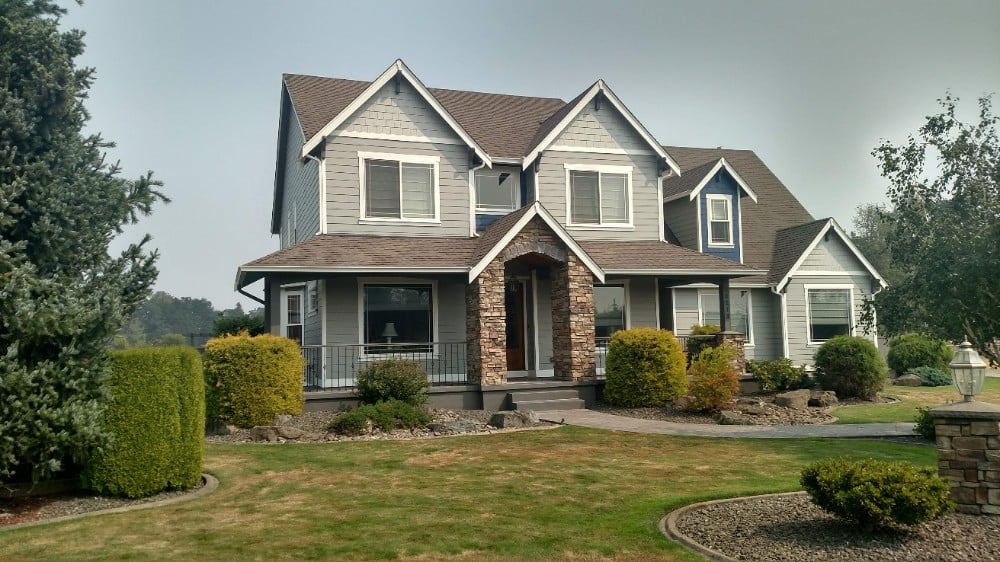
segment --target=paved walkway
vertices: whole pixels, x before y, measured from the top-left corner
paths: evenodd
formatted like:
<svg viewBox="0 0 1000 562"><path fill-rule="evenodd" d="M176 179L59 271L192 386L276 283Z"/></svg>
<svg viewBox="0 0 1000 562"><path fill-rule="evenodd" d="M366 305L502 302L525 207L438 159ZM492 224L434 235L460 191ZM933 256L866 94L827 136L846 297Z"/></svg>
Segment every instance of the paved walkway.
<svg viewBox="0 0 1000 562"><path fill-rule="evenodd" d="M613 415L586 409L539 411L539 417L545 421L594 428L640 433L725 438L844 438L914 436L914 423L888 423L825 425L741 426L681 423L641 419Z"/></svg>

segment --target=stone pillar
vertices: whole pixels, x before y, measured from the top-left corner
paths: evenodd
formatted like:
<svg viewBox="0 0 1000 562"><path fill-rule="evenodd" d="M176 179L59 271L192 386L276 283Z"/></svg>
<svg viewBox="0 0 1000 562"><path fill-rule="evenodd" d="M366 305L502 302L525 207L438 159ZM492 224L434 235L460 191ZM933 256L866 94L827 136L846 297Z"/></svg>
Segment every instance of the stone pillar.
<svg viewBox="0 0 1000 562"><path fill-rule="evenodd" d="M736 351L737 355L733 362L734 369L736 370L737 374L741 375L745 373L745 345L744 334L732 331L724 331L716 334L715 346L727 343L733 346Z"/></svg>
<svg viewBox="0 0 1000 562"><path fill-rule="evenodd" d="M969 402L963 401L934 408L929 411L935 422L939 475L951 479L951 499L957 504L956 512L972 514L1000 515L1000 406L975 401Z"/></svg>
<svg viewBox="0 0 1000 562"><path fill-rule="evenodd" d="M477 279L468 285L466 291L467 375L469 384L490 385L502 384L506 382L506 318L504 276L504 263L498 259L490 263Z"/></svg>
<svg viewBox="0 0 1000 562"><path fill-rule="evenodd" d="M595 323L594 317L593 278L591 273L573 252L567 252L566 262L552 267L553 272L551 293L552 307L554 369L555 378L561 380L572 380L591 379L596 377Z"/></svg>

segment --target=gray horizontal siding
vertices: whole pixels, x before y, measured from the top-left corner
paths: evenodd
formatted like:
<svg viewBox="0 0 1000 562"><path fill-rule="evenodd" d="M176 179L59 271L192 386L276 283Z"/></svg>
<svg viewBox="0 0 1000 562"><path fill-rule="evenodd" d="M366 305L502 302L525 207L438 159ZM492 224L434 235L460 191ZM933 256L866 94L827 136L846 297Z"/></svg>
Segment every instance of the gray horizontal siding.
<svg viewBox="0 0 1000 562"><path fill-rule="evenodd" d="M806 258L797 272L820 271L865 271L864 266L844 242L835 236L830 236L828 241L821 240L813 250Z"/></svg>
<svg viewBox="0 0 1000 562"><path fill-rule="evenodd" d="M667 203L664 207L664 219L665 223L675 235L682 246L692 249L698 250L698 243L697 202L689 200L685 198Z"/></svg>
<svg viewBox="0 0 1000 562"><path fill-rule="evenodd" d="M629 281L628 288L629 307L628 311L630 327L657 327L656 287L655 278L647 277L643 278L634 278Z"/></svg>
<svg viewBox="0 0 1000 562"><path fill-rule="evenodd" d="M857 324L860 318L860 308L869 289L871 281L869 276L818 276L816 277L796 277L789 282L786 291L786 311L789 351L789 357L794 362L800 364L813 364L813 355L820 345L809 345L808 340L808 324L806 300L806 285L820 287L824 285L850 285L854 287L853 317L854 335L865 335Z"/></svg>
<svg viewBox="0 0 1000 562"><path fill-rule="evenodd" d="M327 208L327 228L330 233L418 236L468 236L470 227L469 166L467 147L457 145L341 137L332 137L327 140L324 153L326 174ZM401 222L387 222L375 224L360 224L361 194L358 151L439 157L440 223L431 225Z"/></svg>
<svg viewBox="0 0 1000 562"><path fill-rule="evenodd" d="M304 141L299 123L293 111L289 111L287 127L284 142L284 154L285 166L282 180L283 184L282 215L280 225L280 233L281 247L287 247L310 238L319 231L319 209L318 164L313 160L302 161L300 154Z"/></svg>
<svg viewBox="0 0 1000 562"><path fill-rule="evenodd" d="M564 164L632 166L632 205L631 211L634 230L568 228L572 235L580 240L659 240L659 222L657 182L657 164L654 156L544 151L538 171L538 199L562 225L567 225L567 176Z"/></svg>
<svg viewBox="0 0 1000 562"><path fill-rule="evenodd" d="M602 104L601 110L595 110L594 102L590 102L556 139L552 144L556 146L566 146L611 149L623 149L633 151L644 151L652 153L651 148L617 110L608 103Z"/></svg>
<svg viewBox="0 0 1000 562"><path fill-rule="evenodd" d="M783 356L782 333L780 315L780 298L768 289L751 289L752 318L754 345L752 349L748 347L746 355L748 359L775 359Z"/></svg>

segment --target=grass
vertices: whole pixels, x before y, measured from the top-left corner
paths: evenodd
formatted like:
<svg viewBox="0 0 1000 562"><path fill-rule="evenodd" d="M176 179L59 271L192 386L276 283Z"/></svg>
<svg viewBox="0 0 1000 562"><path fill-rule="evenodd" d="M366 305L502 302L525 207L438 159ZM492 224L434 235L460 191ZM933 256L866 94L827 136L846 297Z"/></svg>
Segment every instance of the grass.
<svg viewBox="0 0 1000 562"><path fill-rule="evenodd" d="M831 414L839 418L836 423L845 424L889 422L914 422L918 407L933 407L963 399L953 385L936 387L913 387L887 386L883 394L901 400L895 403L845 406L833 410ZM988 377L985 381L982 394L976 396L976 400L1000 405L1000 378Z"/></svg>
<svg viewBox="0 0 1000 562"><path fill-rule="evenodd" d="M415 441L378 441L299 445L208 445L205 469L219 477L221 488L205 498L155 509L96 517L0 533L0 560L164 559L169 560L289 560L293 559L498 561L503 560L698 560L659 534L656 523L663 514L679 506L707 499L799 489L799 470L814 460L845 455L907 460L922 466L935 466L935 453L931 448L858 440L740 440L644 435L564 427L558 429Z"/></svg>

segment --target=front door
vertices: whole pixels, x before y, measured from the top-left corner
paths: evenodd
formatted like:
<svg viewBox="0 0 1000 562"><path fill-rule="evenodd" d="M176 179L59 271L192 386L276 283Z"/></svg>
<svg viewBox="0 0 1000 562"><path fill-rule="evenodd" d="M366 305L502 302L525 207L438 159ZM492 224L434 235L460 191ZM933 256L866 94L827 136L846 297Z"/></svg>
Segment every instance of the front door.
<svg viewBox="0 0 1000 562"><path fill-rule="evenodd" d="M520 371L525 370L525 318L524 311L525 307L524 290L524 285L522 281L512 281L506 284L505 298L506 318L506 347L507 371Z"/></svg>

